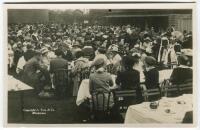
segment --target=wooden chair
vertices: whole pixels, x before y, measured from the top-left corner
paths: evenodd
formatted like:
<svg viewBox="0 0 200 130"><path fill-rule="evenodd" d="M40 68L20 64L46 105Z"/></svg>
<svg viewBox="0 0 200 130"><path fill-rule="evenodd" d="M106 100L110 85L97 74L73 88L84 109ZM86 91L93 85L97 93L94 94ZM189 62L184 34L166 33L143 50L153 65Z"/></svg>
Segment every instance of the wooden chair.
<svg viewBox="0 0 200 130"><path fill-rule="evenodd" d="M184 84L178 85L179 89L179 93L182 94L192 94L193 92L192 82L188 82L190 83L186 83Z"/></svg>
<svg viewBox="0 0 200 130"><path fill-rule="evenodd" d="M94 120L102 122L100 121L102 121L106 119L108 119L108 118L110 115L111 105L110 107L111 96L111 92L106 90L107 91L100 90L95 91L91 92L92 97L91 104L92 102L91 115L92 115Z"/></svg>
<svg viewBox="0 0 200 130"><path fill-rule="evenodd" d="M180 95L179 90L179 89L178 85L168 85L167 87L166 85L164 89L163 87L163 91L162 91L164 96L169 97L175 97Z"/></svg>
<svg viewBox="0 0 200 130"><path fill-rule="evenodd" d="M176 63L171 63L166 65L171 69L172 69L178 66L178 64Z"/></svg>
<svg viewBox="0 0 200 130"><path fill-rule="evenodd" d="M66 69L60 69L56 70L53 74L53 84L55 87L56 95L60 97L63 97L64 96L66 92L66 88L68 87L68 70Z"/></svg>
<svg viewBox="0 0 200 130"><path fill-rule="evenodd" d="M169 83L165 83L167 84L162 88L163 95L167 96L168 97L172 97L181 95L187 93L193 93L192 90L193 92L192 82L191 80L187 80L181 84L176 84L172 85L168 80L167 82Z"/></svg>
<svg viewBox="0 0 200 130"><path fill-rule="evenodd" d="M154 101L159 100L162 96L160 88L156 88L152 89L148 89L144 90L143 91L142 93L145 101Z"/></svg>
<svg viewBox="0 0 200 130"><path fill-rule="evenodd" d="M129 108L127 107L134 104L136 104L136 96L137 98L136 90L114 90L113 92L114 98L114 102L117 108L120 113L127 112L125 111Z"/></svg>

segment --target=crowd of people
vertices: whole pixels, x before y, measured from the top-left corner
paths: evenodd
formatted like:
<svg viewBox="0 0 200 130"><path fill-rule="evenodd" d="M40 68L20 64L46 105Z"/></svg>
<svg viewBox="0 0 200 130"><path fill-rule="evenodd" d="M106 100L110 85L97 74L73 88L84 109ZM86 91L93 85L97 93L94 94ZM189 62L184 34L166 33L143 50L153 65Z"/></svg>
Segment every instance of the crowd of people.
<svg viewBox="0 0 200 130"><path fill-rule="evenodd" d="M179 84L188 79L192 79L192 32L186 31L182 32L178 31L172 26L165 31L161 32L156 32L153 27L142 30L140 28L133 25L119 26L88 25L74 24L70 25L58 24L35 24L8 24L8 73L15 76L15 77L33 87L38 95L46 88L52 88L56 90L57 96L62 95L64 89L56 88L53 84L52 75L59 69L68 69L69 85L72 89L72 95L77 96L81 79L79 75L84 68L89 68L90 72L89 80L90 92L96 91L100 89L105 90L109 89L115 82L119 89L126 90L135 89L137 90L138 100L141 100L141 88L140 83L144 83L144 88L149 89L159 87L159 70L166 69L174 69L170 79L171 82L175 84ZM112 65L112 74L116 75L116 80L113 81L110 73L107 69L108 65ZM143 74L144 79L140 79Z"/></svg>

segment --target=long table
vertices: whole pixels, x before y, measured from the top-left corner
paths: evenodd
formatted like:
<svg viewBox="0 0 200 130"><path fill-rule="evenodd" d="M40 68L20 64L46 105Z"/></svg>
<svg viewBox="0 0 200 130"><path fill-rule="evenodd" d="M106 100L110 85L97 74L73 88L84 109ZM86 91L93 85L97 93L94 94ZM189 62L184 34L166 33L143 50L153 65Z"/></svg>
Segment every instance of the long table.
<svg viewBox="0 0 200 130"><path fill-rule="evenodd" d="M89 91L89 79L86 79L82 80L82 81L79 88L77 96L76 103L78 106L82 103L88 98L91 98L91 95ZM116 86L115 82L116 76L115 75L111 75L114 85L111 87L115 87Z"/></svg>
<svg viewBox="0 0 200 130"><path fill-rule="evenodd" d="M192 94L185 94L183 95L178 97L172 98L163 97L162 99L158 101L159 103L159 105L157 109L151 109L150 106L150 102L144 102L140 104L129 106L125 117L125 124L139 124L143 123L147 124L152 123L162 123L169 124L181 123L184 117L186 112L194 110L193 109L193 98Z"/></svg>
<svg viewBox="0 0 200 130"><path fill-rule="evenodd" d="M32 87L24 83L19 80L16 79L12 76L8 75L8 83L7 90L10 91L18 91L27 90L34 89Z"/></svg>
<svg viewBox="0 0 200 130"><path fill-rule="evenodd" d="M86 99L91 97L89 90L89 79L86 79L82 80L82 81L79 88L77 96L76 103L78 106L86 100ZM159 83L160 83L166 79L169 79L171 75L172 71L172 69L169 69L165 70L159 71ZM111 87L115 87L116 85L115 83L116 75L111 75L113 80L114 85ZM139 77L142 79L139 81L144 81L144 77Z"/></svg>
<svg viewBox="0 0 200 130"><path fill-rule="evenodd" d="M24 109L23 111L24 107L24 91L28 90L32 90L33 88L30 86L24 83L19 80L16 79L12 76L8 75L8 80L7 84L8 82L7 86L8 84L7 89L7 91L13 94L15 93L19 93L20 94L18 98L19 98L20 102L21 103L17 105L21 105L20 108L21 113L22 121L24 120Z"/></svg>

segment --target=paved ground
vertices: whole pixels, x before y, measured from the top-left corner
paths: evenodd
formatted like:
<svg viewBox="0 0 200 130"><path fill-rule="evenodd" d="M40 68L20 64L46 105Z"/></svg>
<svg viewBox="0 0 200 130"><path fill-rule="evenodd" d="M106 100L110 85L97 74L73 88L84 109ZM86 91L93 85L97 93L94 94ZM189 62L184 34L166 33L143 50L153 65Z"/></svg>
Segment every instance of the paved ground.
<svg viewBox="0 0 200 130"><path fill-rule="evenodd" d="M83 123L83 119L85 119L89 118L89 114L87 110L81 108L76 106L75 101L75 97L66 97L66 98L62 100L50 99L41 99L36 96L33 92L34 91L26 91L25 93L24 91L23 99L20 99L21 96L19 92L12 92L8 94L8 122L11 123L17 123L46 124L66 124ZM112 118L111 116L111 119L106 119L99 121L101 122L92 121L84 122L87 123L123 123L117 118ZM21 101L25 102L24 103L24 109L23 107L22 109ZM24 112L20 111L23 109L25 111Z"/></svg>

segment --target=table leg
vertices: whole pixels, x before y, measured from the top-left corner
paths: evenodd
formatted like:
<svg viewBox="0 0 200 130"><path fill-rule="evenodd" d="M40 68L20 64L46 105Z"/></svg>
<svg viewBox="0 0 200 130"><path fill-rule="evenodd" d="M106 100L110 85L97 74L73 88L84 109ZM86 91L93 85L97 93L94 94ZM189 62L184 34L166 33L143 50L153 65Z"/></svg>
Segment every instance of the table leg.
<svg viewBox="0 0 200 130"><path fill-rule="evenodd" d="M24 92L23 91L20 93L20 97L21 107L22 121L24 121L24 110L23 112L24 106L24 98L23 100L24 96Z"/></svg>

